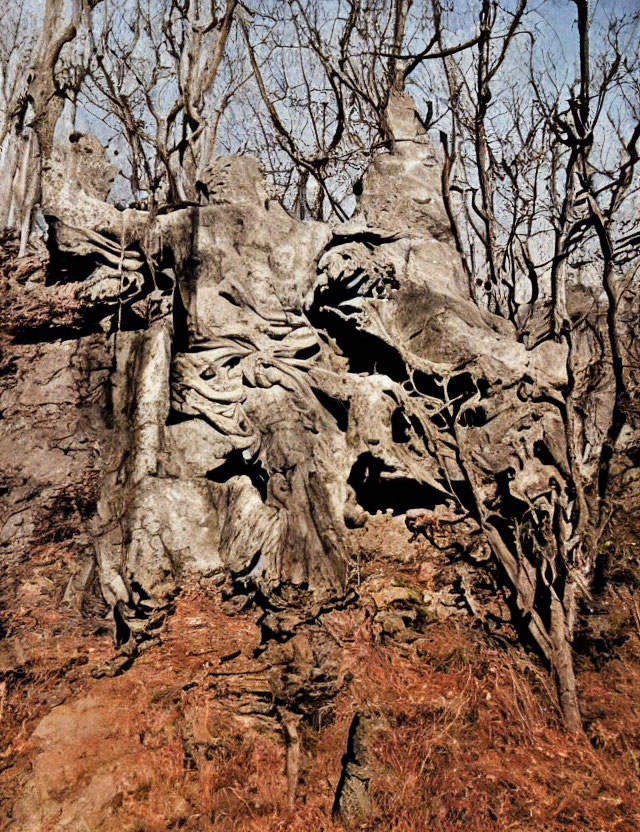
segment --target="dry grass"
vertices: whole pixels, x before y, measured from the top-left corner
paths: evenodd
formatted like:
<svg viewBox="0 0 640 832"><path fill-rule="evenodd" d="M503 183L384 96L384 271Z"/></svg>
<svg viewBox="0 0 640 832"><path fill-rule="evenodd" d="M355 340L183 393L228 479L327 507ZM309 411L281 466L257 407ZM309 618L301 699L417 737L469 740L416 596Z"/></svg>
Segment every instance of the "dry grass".
<svg viewBox="0 0 640 832"><path fill-rule="evenodd" d="M586 740L570 740L560 727L555 704L542 687L537 669L479 645L472 660L461 654L447 663L423 668L420 663L388 655L367 662L368 679L376 679L384 701L374 703L386 721L375 744L380 769L373 781L374 800L377 810L369 829L383 828L400 832L424 828L448 830L565 829L588 830L637 829L640 822L640 803L634 793L638 785L633 771L622 775L617 758L596 753Z"/></svg>
<svg viewBox="0 0 640 832"><path fill-rule="evenodd" d="M0 777L10 796L27 777L46 777L38 766L44 750L28 738L37 720L59 703L96 702L81 718L85 737L55 740L68 761L69 780L56 798L63 806L79 805L91 781L112 770L107 799L85 821L99 832L159 832L177 828L202 832L299 832L342 829L330 816L349 725L356 710L374 716L372 791L374 814L360 829L390 832L520 830L631 832L640 828L638 765L640 750L640 711L636 705L640 679L640 642L633 634L615 658L598 671L585 662L579 676L588 736L578 741L565 735L547 674L519 652L498 649L462 621L435 622L413 646L378 642L372 621L357 608L331 613L326 622L341 648L343 687L321 721L300 725L303 752L296 808L287 808L284 743L276 721L251 722L237 716L235 694L217 674L223 657L240 650L237 664L248 671L259 667L252 654L259 637L256 611L225 616L214 591L184 590L164 634L163 645L144 654L125 675L111 679L92 679L88 674L109 648L104 636L79 638L72 622L62 627L39 594L37 626L59 631L51 641L35 645L18 674L7 676L1 693L5 722L12 734L10 767ZM45 570L65 558L60 544L49 544L34 553L33 567ZM17 620L25 641L29 623ZM25 617L24 603L14 613Z"/></svg>
<svg viewBox="0 0 640 832"><path fill-rule="evenodd" d="M188 765L181 790L191 806L184 827L204 830L262 832L273 830L339 829L329 818L349 724L356 709L374 715L378 724L373 741L375 756L372 790L375 814L363 829L409 832L420 829L465 830L636 830L640 824L636 774L627 759L623 763L617 747L595 750L587 740L572 740L563 732L545 674L521 656L510 657L486 645L481 638L453 625L439 625L415 651L401 653L397 647L372 644L365 628L354 625L352 631L343 613L344 662L353 678L336 700L333 720L319 731L308 725L303 733L306 753L296 810L286 808L283 744L279 735L234 729L223 709L216 712L202 728L210 749ZM616 670L618 693L603 697L610 709L608 729L612 733L635 707L633 691L639 667L621 660ZM584 687L585 708L603 696L603 690ZM205 700L192 704L191 718L207 708Z"/></svg>

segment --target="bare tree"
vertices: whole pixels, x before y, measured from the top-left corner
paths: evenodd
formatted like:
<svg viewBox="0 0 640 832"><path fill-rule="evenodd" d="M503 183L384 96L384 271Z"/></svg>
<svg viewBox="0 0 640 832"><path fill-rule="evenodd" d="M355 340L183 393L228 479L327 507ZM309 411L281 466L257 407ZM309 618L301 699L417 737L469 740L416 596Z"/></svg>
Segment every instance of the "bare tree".
<svg viewBox="0 0 640 832"><path fill-rule="evenodd" d="M443 60L451 108L444 196L465 210L457 235L478 302L519 325L521 338L532 347L549 338L565 344L568 383L562 403L568 458L564 486L555 494L553 511L536 512L534 508L508 517L504 536L486 528L507 583L512 585L529 635L555 671L567 725L579 731L580 717L570 650L581 598L588 597L600 535L609 509L610 467L623 426L632 420L630 363L630 302L639 250L631 219L637 204L639 136L637 82L640 66L630 45L637 39L638 15L630 15L593 22L587 0L575 0L577 75L564 81L542 55L523 2L518 5L504 34L497 34L497 4L483 3L477 52L471 63L450 58ZM529 78L519 77L521 87L499 80L500 66L515 71L508 51L516 42L529 44ZM529 602L533 586L537 597L532 608ZM595 32L599 49L592 49Z"/></svg>
<svg viewBox="0 0 640 832"><path fill-rule="evenodd" d="M160 191L168 203L197 199L196 183L200 167L213 157L219 119L227 99L243 81L231 76L228 65L222 84L216 87L216 81L221 74L238 4L237 0L228 0L223 4L172 0L160 3L138 0L134 3L107 2L100 32L96 37L88 80L81 92L88 107L102 114L125 139L128 157L128 171L135 202L148 199L153 206Z"/></svg>
<svg viewBox="0 0 640 832"><path fill-rule="evenodd" d="M90 13L101 0L74 0L69 16L63 0L46 0L37 37L26 21L32 10L26 0L18 7L1 62L2 98L0 116L0 142L5 148L1 177L5 187L0 213L1 228L14 227L21 229L20 257L25 253L31 227L33 211L40 197L40 180L42 164L51 154L56 126L62 111L67 90L57 74L59 60L64 47L73 41L81 24L90 25ZM80 79L76 79L76 89Z"/></svg>

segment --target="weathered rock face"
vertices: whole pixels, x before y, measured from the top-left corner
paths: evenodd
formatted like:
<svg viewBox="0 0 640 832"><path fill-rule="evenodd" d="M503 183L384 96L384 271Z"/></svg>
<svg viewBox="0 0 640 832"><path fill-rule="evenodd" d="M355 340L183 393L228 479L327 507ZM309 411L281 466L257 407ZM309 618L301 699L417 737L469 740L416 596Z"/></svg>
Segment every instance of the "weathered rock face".
<svg viewBox="0 0 640 832"><path fill-rule="evenodd" d="M113 173L95 139L83 137L55 154L45 175L43 212L50 227L50 285L37 290L71 297L66 321L47 336L105 352L100 387L105 399L94 429L99 435L99 500L90 525L102 595L121 617L139 617L166 597L188 575L230 575L236 591L260 591L276 607L308 591L315 597L343 592L348 554L347 529L379 510L440 509L449 519L485 533L501 566L517 589L515 605L547 656L555 650L533 608L535 596L555 583L559 567L545 531L554 528L564 541L572 540L571 494L563 417L566 348L549 340L527 349L511 324L478 308L469 295L440 196L440 169L429 141L416 124L411 100L400 96L390 104L389 121L396 140L393 150L378 157L367 172L355 217L341 226L296 221L269 198L256 162L245 158L216 159L199 184L201 202L164 213L121 211L104 201ZM523 527L530 527L523 575L514 558ZM576 549L572 568L578 573L583 566Z"/></svg>
<svg viewBox="0 0 640 832"><path fill-rule="evenodd" d="M233 159L221 161L208 172L209 203L152 219L135 212L120 213L85 190L75 194L73 210L68 212L70 181L63 186L51 174L45 211L50 220L61 265L72 276L81 256L100 264L89 280L97 296L106 296L119 280L125 288L114 317L113 442L94 529L103 591L109 603L161 597L183 573L209 574L226 568L236 577L248 576L267 593L283 585L304 586L316 591L338 591L343 584L345 561L342 545L347 476L336 476L346 443L334 420L313 394L309 372L321 352L320 340L302 313L301 302L315 279L315 258L331 234L326 227L294 223L278 206L270 205L255 161ZM96 152L83 139L70 152Z"/></svg>

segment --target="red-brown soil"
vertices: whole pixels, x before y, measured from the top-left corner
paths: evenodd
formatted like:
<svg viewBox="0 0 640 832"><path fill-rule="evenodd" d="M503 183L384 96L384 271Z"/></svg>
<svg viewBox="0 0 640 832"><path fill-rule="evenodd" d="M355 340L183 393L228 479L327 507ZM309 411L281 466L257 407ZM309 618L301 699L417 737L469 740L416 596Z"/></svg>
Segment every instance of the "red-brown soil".
<svg viewBox="0 0 640 832"><path fill-rule="evenodd" d="M276 690L268 660L254 654L260 642L257 609L224 613L218 587L184 587L164 627L160 645L149 648L120 676L95 678L91 674L113 653L112 638L99 614L70 614L60 602L70 558L62 543L40 545L23 565L16 596L7 607L2 654L2 742L0 783L2 828L21 830L207 830L327 830L343 828L330 818L350 721L357 710L374 716L372 793L374 814L361 829L406 832L422 829L459 830L637 830L640 826L637 759L640 752L640 709L636 698L640 679L640 639L632 626L614 656L597 669L589 658L579 659L579 676L587 736L573 740L562 729L551 683L545 671L518 649L498 646L469 615L429 620L406 642L381 633L371 601L384 587L410 587L418 593L424 585L425 559L440 557L426 545L408 543L399 552L402 533L398 519L376 518L360 540L360 601L322 618L340 659L336 693L299 724L302 747L300 778L293 810L287 805L286 746L276 720L242 706L264 698L265 680Z"/></svg>

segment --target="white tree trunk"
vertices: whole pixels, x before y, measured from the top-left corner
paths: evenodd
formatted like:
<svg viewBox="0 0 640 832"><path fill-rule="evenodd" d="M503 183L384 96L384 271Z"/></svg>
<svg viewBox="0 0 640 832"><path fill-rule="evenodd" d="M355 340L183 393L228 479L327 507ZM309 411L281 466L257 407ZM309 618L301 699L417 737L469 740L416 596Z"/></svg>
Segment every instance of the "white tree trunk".
<svg viewBox="0 0 640 832"><path fill-rule="evenodd" d="M0 165L0 233L4 233L11 228L14 203L14 184L20 156L19 151L20 137L12 132L5 137L2 161Z"/></svg>

